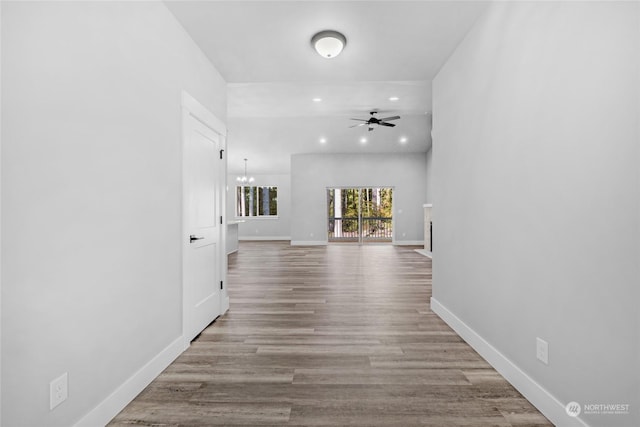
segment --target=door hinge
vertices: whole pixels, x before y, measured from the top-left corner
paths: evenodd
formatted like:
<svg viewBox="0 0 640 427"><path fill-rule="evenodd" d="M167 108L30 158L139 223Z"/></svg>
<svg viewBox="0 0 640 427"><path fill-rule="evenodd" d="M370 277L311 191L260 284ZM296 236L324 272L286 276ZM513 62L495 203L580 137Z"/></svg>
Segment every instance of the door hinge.
<svg viewBox="0 0 640 427"><path fill-rule="evenodd" d="M220 159L223 159L223 155L224 149L220 149L219 151L220 155Z"/></svg>
<svg viewBox="0 0 640 427"><path fill-rule="evenodd" d="M223 216L220 216L220 223L222 226L223 222Z"/></svg>
<svg viewBox="0 0 640 427"><path fill-rule="evenodd" d="M220 288L222 291L223 287L223 281L220 281Z"/></svg>

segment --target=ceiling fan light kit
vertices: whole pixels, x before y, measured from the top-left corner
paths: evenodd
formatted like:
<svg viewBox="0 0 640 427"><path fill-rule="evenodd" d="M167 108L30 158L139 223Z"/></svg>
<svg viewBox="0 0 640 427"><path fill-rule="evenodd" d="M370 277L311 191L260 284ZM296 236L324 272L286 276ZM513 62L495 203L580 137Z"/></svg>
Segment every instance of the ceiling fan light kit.
<svg viewBox="0 0 640 427"><path fill-rule="evenodd" d="M316 33L311 40L311 44L319 55L327 59L331 59L334 58L340 54L346 45L346 38L342 33L332 30L327 30Z"/></svg>

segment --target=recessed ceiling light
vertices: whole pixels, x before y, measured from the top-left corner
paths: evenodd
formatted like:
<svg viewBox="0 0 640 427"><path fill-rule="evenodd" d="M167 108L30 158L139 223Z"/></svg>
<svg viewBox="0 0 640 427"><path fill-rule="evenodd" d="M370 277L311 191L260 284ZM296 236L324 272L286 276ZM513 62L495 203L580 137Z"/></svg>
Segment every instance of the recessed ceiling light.
<svg viewBox="0 0 640 427"><path fill-rule="evenodd" d="M360 143L363 144L365 144L367 142L367 138L363 137L360 139Z"/></svg>
<svg viewBox="0 0 640 427"><path fill-rule="evenodd" d="M314 35L311 40L312 45L319 55L325 58L330 59L338 56L346 45L346 37L342 34L336 31L330 30L322 31Z"/></svg>
<svg viewBox="0 0 640 427"><path fill-rule="evenodd" d="M408 141L406 137L401 137L400 139L400 143L404 144L408 142L406 141Z"/></svg>
<svg viewBox="0 0 640 427"><path fill-rule="evenodd" d="M312 101L317 103L322 101L322 99L320 98L313 98Z"/></svg>
<svg viewBox="0 0 640 427"><path fill-rule="evenodd" d="M326 138L320 138L319 142L322 144L325 144L327 142Z"/></svg>
<svg viewBox="0 0 640 427"><path fill-rule="evenodd" d="M389 98L389 102L390 101L394 102L399 100L399 97L395 96L393 96Z"/></svg>

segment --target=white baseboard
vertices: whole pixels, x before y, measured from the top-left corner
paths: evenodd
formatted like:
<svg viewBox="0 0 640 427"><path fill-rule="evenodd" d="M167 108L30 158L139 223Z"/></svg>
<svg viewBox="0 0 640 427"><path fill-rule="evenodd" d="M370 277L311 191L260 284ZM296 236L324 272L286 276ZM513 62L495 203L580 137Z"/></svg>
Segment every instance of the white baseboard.
<svg viewBox="0 0 640 427"><path fill-rule="evenodd" d="M424 246L424 241L422 240L404 240L398 241L398 240L392 243L397 246Z"/></svg>
<svg viewBox="0 0 640 427"><path fill-rule="evenodd" d="M293 246L324 246L328 245L328 241L293 241L292 239L291 244Z"/></svg>
<svg viewBox="0 0 640 427"><path fill-rule="evenodd" d="M124 408L172 362L185 350L183 338L179 337L135 373L104 400L93 409L74 425L74 427L89 427L104 426Z"/></svg>
<svg viewBox="0 0 640 427"><path fill-rule="evenodd" d="M490 364L497 371L555 425L566 427L589 427L587 423L578 417L571 417L567 415L563 404L544 388L530 377L448 309L432 297L431 302L431 309Z"/></svg>
<svg viewBox="0 0 640 427"><path fill-rule="evenodd" d="M328 241L296 241L292 240L291 243L292 246L313 246L328 245ZM398 246L422 246L424 245L423 241L409 241L406 240L402 241L396 241L391 244ZM347 242L342 244L352 243L355 244L359 244L356 242ZM374 241L370 243L375 243Z"/></svg>
<svg viewBox="0 0 640 427"><path fill-rule="evenodd" d="M242 241L287 241L291 240L291 236L239 236L239 240Z"/></svg>
<svg viewBox="0 0 640 427"><path fill-rule="evenodd" d="M433 253L424 249L415 249L416 252L420 254L429 258L433 258L432 254Z"/></svg>

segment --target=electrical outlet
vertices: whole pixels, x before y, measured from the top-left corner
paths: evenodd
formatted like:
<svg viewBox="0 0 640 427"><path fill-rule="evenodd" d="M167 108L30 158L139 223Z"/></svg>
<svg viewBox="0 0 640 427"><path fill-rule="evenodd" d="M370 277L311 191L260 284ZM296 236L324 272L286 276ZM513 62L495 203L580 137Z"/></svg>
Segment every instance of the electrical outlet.
<svg viewBox="0 0 640 427"><path fill-rule="evenodd" d="M545 364L548 364L548 343L540 338L536 338L536 358Z"/></svg>
<svg viewBox="0 0 640 427"><path fill-rule="evenodd" d="M65 400L67 399L68 395L68 374L64 372L64 374L50 382L50 410L52 410Z"/></svg>

